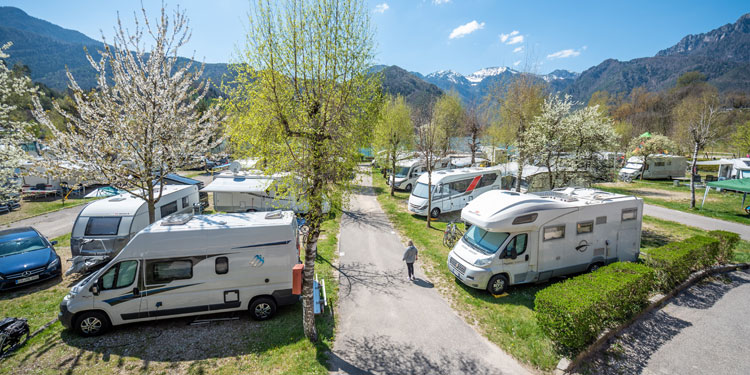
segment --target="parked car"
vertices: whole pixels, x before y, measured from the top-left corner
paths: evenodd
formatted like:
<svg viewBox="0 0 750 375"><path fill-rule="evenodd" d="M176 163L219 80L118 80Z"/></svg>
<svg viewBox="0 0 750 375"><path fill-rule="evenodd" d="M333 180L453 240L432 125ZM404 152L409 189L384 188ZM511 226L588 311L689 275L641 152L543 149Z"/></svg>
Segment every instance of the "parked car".
<svg viewBox="0 0 750 375"><path fill-rule="evenodd" d="M53 246L58 242L49 241L35 229L31 227L23 227L0 230L0 290L5 290L61 276L61 263L60 258L55 251Z"/></svg>

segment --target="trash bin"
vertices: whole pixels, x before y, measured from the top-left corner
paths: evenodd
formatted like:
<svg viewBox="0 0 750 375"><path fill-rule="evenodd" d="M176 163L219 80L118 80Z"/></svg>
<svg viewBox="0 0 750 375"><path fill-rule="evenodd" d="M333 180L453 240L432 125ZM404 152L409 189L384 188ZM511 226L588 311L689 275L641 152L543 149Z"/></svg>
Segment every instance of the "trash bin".
<svg viewBox="0 0 750 375"><path fill-rule="evenodd" d="M679 187L680 185L680 181L676 179L674 181L673 179L673 184L675 187Z"/></svg>

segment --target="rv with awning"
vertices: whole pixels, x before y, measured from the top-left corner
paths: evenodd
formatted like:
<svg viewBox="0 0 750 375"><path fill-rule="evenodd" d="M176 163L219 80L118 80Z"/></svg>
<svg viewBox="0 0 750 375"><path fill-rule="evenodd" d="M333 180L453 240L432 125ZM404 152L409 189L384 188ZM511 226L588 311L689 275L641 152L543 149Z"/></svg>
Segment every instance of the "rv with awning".
<svg viewBox="0 0 750 375"><path fill-rule="evenodd" d="M702 161L695 163L700 166L718 166L718 170L716 176L718 180L733 179L750 178L750 158L739 158L735 159L726 159Z"/></svg>

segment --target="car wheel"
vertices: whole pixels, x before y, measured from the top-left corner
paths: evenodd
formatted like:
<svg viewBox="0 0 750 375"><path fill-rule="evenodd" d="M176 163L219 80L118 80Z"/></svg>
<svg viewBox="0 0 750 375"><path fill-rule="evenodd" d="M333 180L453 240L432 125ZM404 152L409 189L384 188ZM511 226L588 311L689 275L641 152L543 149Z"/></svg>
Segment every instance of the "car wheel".
<svg viewBox="0 0 750 375"><path fill-rule="evenodd" d="M494 275L488 283L487 290L493 295L499 295L504 294L506 290L508 285L508 280L506 276L502 275Z"/></svg>
<svg viewBox="0 0 750 375"><path fill-rule="evenodd" d="M602 264L600 263L593 263L595 264L591 264L588 268L588 271L589 273L594 272L600 268L601 268Z"/></svg>
<svg viewBox="0 0 750 375"><path fill-rule="evenodd" d="M276 303L272 299L263 297L265 298L259 298L253 301L250 306L250 312L253 319L260 321L269 319L275 314L276 310Z"/></svg>
<svg viewBox="0 0 750 375"><path fill-rule="evenodd" d="M110 326L109 320L105 314L97 311L88 311L80 314L76 320L75 329L82 337L92 337L100 335L109 330Z"/></svg>
<svg viewBox="0 0 750 375"><path fill-rule="evenodd" d="M411 184L407 184L405 188L406 193L407 192L411 192L412 188L412 185Z"/></svg>
<svg viewBox="0 0 750 375"><path fill-rule="evenodd" d="M438 208L433 208L430 213L430 217L434 219L438 218L440 214L440 209Z"/></svg>

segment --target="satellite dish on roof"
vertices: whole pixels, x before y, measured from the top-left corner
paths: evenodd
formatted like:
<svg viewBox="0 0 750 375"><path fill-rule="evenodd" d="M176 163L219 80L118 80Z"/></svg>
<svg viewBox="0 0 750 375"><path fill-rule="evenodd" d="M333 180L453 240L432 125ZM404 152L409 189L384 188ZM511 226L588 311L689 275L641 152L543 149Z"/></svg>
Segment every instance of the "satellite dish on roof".
<svg viewBox="0 0 750 375"><path fill-rule="evenodd" d="M239 173L241 169L241 165L239 162L235 161L231 162L228 168L233 174L235 174Z"/></svg>

